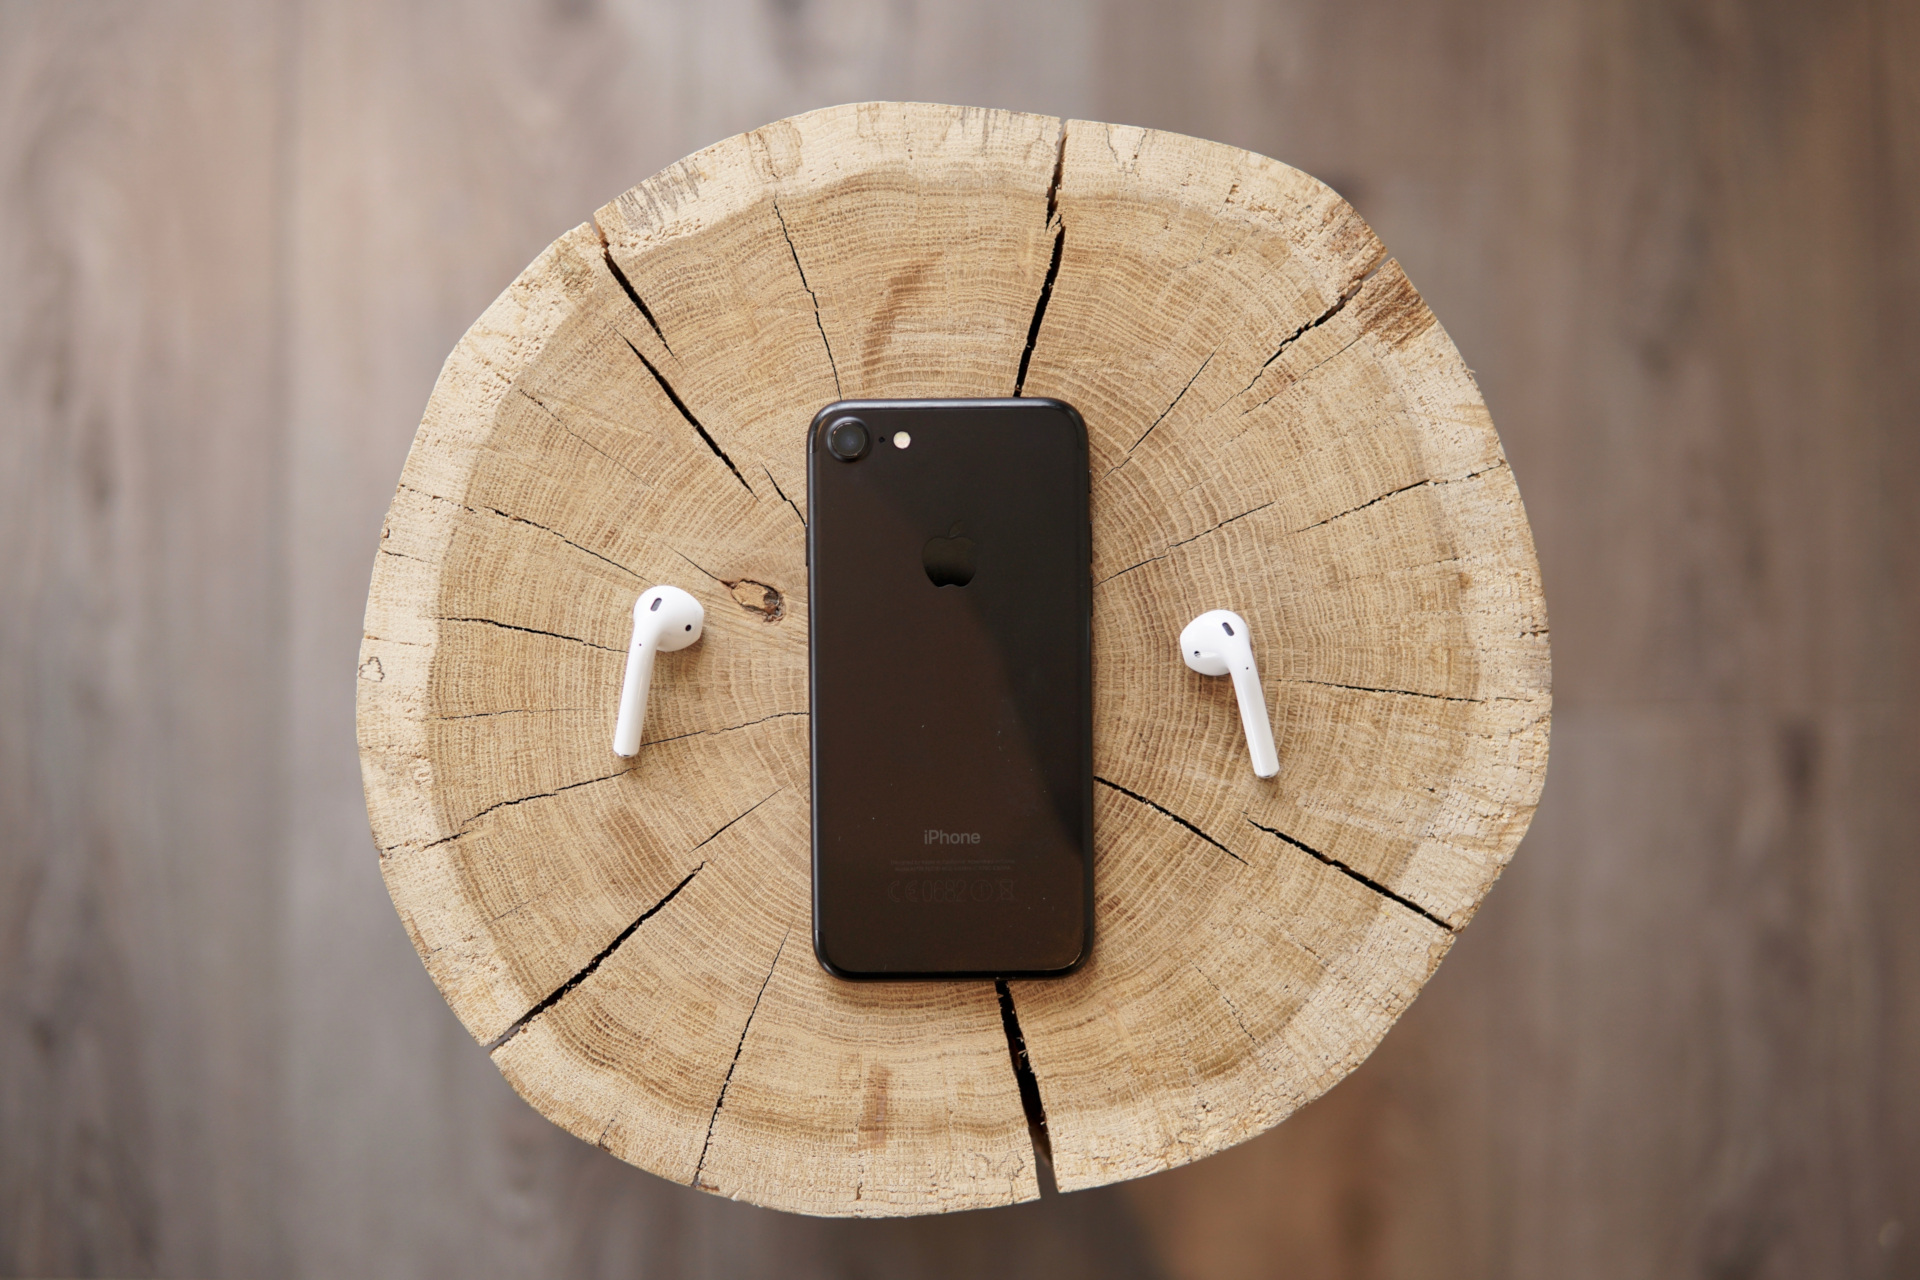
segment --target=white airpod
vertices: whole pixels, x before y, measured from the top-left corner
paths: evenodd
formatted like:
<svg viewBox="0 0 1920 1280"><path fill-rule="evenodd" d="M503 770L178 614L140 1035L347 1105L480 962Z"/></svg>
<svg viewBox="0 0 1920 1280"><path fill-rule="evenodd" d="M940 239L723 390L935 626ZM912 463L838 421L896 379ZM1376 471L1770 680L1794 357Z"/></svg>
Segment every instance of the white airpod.
<svg viewBox="0 0 1920 1280"><path fill-rule="evenodd" d="M1278 771L1278 759L1263 690L1251 648L1249 632L1243 617L1229 610L1211 610L1195 618L1180 634L1180 648L1186 664L1195 671L1210 676L1231 674L1254 771L1261 778L1273 777Z"/></svg>
<svg viewBox="0 0 1920 1280"><path fill-rule="evenodd" d="M639 750L655 654L680 650L700 640L704 628L704 608L691 594L677 587L660 584L641 594L634 608L634 629L626 665L613 742L614 754L624 757L635 756Z"/></svg>

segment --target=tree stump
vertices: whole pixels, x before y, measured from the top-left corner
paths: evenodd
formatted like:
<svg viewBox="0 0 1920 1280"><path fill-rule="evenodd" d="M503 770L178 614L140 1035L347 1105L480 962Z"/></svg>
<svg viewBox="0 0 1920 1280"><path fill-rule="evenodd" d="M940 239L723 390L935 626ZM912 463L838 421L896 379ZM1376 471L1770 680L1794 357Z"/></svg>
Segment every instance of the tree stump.
<svg viewBox="0 0 1920 1280"><path fill-rule="evenodd" d="M1046 1148L1063 1191L1183 1165L1266 1130L1361 1063L1430 976L1524 834L1544 779L1550 710L1546 621L1528 523L1482 398L1455 348L1369 228L1333 190L1286 165L1221 145L1136 128L945 106L875 103L816 111L719 143L638 185L553 244L488 309L449 356L404 469L373 571L358 689L362 765L383 875L419 955L455 1012L526 1100L566 1129L657 1175L758 1204L817 1214L894 1216L1032 1200ZM1081 409L1092 435L1097 942L1083 969L1056 981L849 984L822 972L810 946L804 436L813 412L838 397L1058 396ZM635 594L663 580L693 589L709 610L704 642L661 659L642 754L630 764L609 747ZM1280 744L1282 772L1263 782L1248 767L1231 685L1191 673L1175 650L1183 623L1214 606L1249 618Z"/></svg>

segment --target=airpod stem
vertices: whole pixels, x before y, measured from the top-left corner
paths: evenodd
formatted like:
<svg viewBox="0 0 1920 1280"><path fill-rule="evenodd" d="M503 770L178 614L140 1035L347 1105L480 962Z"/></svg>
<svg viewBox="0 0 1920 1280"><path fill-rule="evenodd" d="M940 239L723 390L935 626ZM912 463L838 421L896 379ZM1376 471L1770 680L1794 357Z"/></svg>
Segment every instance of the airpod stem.
<svg viewBox="0 0 1920 1280"><path fill-rule="evenodd" d="M627 659L613 742L614 754L623 757L633 757L639 750L655 655L646 624L637 622Z"/></svg>
<svg viewBox="0 0 1920 1280"><path fill-rule="evenodd" d="M1238 703L1254 772L1262 779L1277 775L1279 764L1270 719L1265 703L1263 688L1249 651L1244 667L1236 666L1232 673Z"/></svg>

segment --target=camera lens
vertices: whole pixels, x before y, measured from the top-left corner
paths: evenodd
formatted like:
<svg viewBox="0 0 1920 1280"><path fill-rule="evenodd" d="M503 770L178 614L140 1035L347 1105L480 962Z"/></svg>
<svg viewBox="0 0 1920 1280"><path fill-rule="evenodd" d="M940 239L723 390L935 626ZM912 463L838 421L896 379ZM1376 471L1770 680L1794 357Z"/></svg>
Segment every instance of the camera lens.
<svg viewBox="0 0 1920 1280"><path fill-rule="evenodd" d="M835 422L828 428L826 440L828 451L837 459L848 462L858 460L868 452L871 441L870 434L864 423L856 418L844 418Z"/></svg>

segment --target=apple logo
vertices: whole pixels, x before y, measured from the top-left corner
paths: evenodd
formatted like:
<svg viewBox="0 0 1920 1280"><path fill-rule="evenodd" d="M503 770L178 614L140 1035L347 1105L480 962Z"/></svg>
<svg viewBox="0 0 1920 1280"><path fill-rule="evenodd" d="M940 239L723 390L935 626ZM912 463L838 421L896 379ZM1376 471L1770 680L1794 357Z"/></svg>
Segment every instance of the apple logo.
<svg viewBox="0 0 1920 1280"><path fill-rule="evenodd" d="M975 541L964 536L963 524L954 523L946 537L935 537L927 541L923 549L923 563L930 581L937 587L951 586L964 587L971 581L976 572Z"/></svg>

